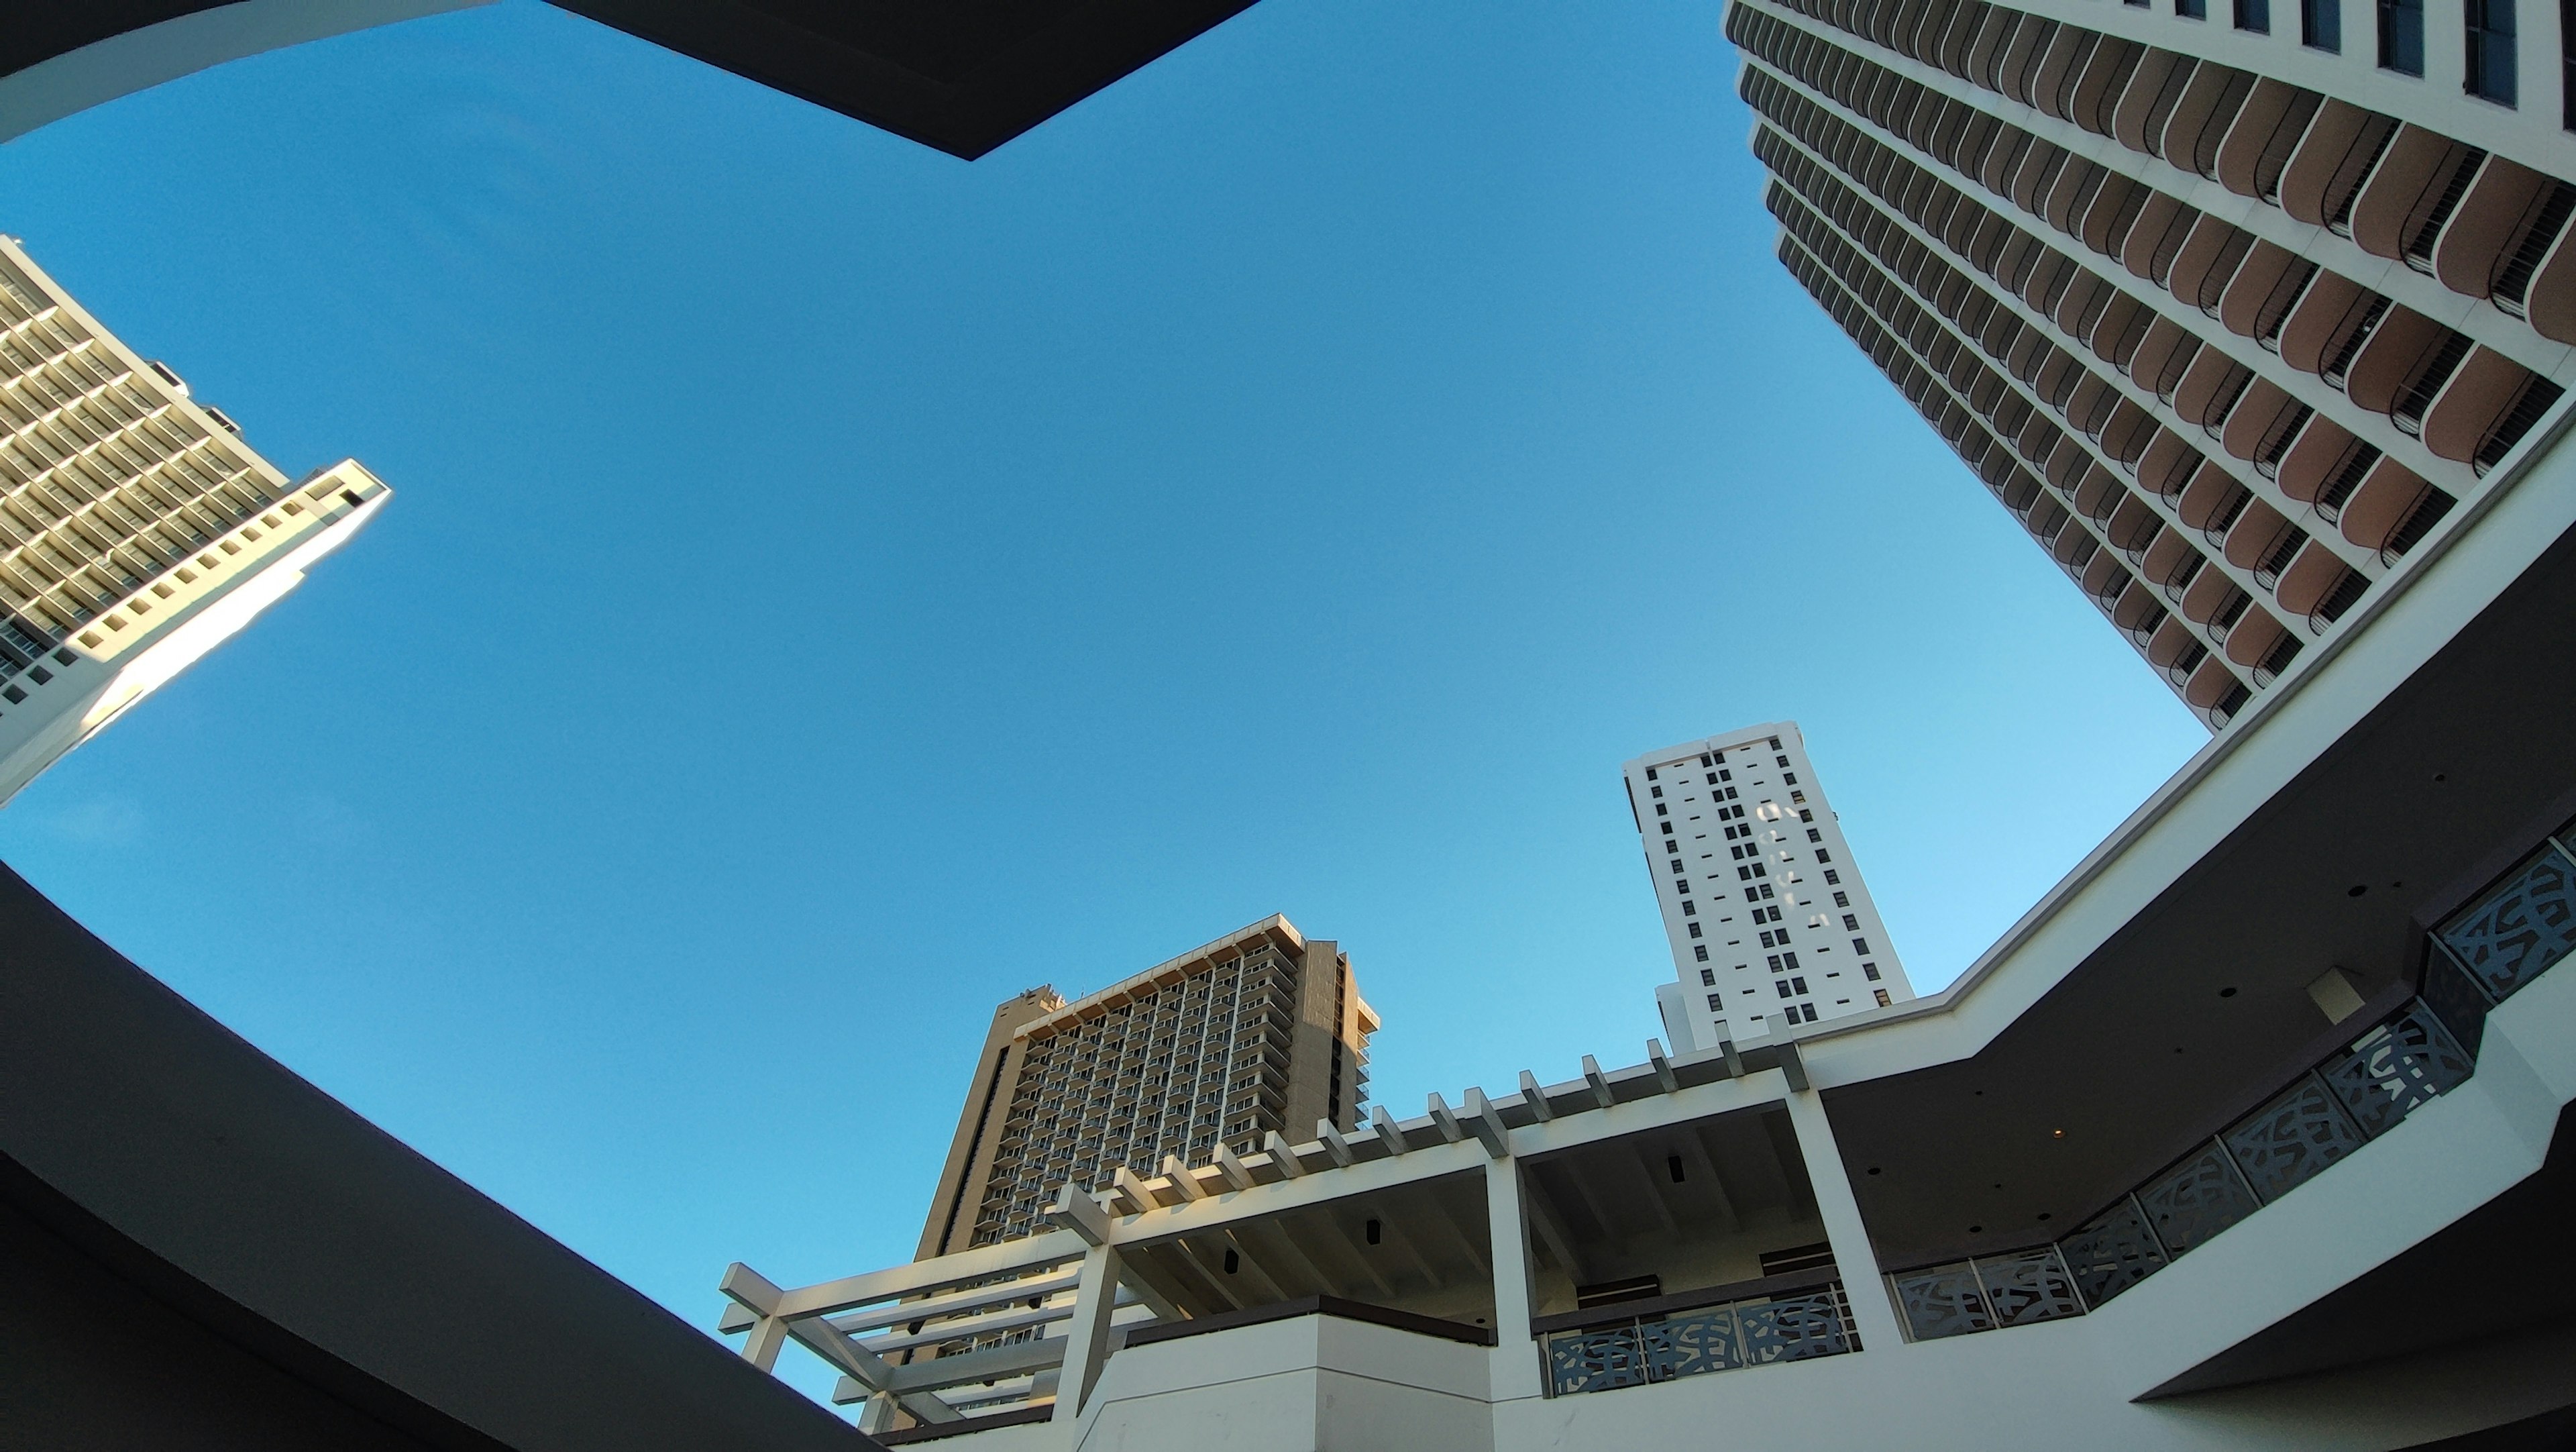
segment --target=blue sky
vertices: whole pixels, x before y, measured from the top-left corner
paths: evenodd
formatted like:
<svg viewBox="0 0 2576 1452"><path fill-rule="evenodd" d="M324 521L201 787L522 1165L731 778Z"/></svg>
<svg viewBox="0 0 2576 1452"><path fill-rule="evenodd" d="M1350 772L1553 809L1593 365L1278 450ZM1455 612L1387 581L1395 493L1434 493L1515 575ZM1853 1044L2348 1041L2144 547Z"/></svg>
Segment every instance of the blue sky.
<svg viewBox="0 0 2576 1452"><path fill-rule="evenodd" d="M699 1325L731 1259L790 1283L908 1256L990 1006L1033 982L1081 993L1275 911L1345 946L1384 1021L1373 1087L1388 1104L1640 1058L1669 964L1616 768L1639 751L1765 719L1798 719L1917 986L1945 984L2206 738L2183 709L1779 266L1715 5L1271 0L973 165L953 160L534 3L504 3L222 66L0 145L0 225L146 356L164 357L290 475L355 454L398 491L382 518L281 606L0 812L0 856L125 952L299 1072Z"/></svg>

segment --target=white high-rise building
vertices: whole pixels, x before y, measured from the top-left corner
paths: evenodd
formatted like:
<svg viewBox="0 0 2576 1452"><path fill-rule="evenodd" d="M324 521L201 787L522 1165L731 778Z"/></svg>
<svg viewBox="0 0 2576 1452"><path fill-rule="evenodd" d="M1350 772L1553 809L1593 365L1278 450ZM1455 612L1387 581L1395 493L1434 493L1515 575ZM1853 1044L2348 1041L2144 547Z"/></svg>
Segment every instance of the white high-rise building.
<svg viewBox="0 0 2576 1452"><path fill-rule="evenodd" d="M1644 756L1625 764L1626 783L1679 978L1657 991L1666 1032L1677 1049L1707 1049L1765 1038L1779 1026L1811 1023L1913 998L1914 994L1791 721L1758 725Z"/></svg>
<svg viewBox="0 0 2576 1452"><path fill-rule="evenodd" d="M388 487L351 459L294 483L242 443L230 418L193 400L177 374L128 350L26 256L15 239L0 237L0 802L293 589L311 564L353 535L391 497Z"/></svg>

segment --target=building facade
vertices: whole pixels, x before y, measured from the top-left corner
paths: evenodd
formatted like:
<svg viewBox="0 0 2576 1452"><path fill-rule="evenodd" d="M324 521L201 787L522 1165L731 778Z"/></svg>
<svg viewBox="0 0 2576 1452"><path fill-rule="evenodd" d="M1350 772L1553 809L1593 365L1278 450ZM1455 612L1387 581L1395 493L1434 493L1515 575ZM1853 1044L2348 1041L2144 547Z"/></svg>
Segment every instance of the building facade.
<svg viewBox="0 0 2576 1452"><path fill-rule="evenodd" d="M1070 1003L1047 987L1028 990L996 1008L917 1252L926 1258L1031 1233L1065 1184L1106 1189L1123 1177L1158 1174L1166 1161L1214 1152L1249 1155L1275 1134L1309 1135L1320 1122L1346 1131L1358 1126L1366 1100L1368 1044L1379 1020L1360 996L1348 958L1330 941L1308 940L1283 917L1274 916Z"/></svg>
<svg viewBox="0 0 2576 1452"><path fill-rule="evenodd" d="M2426 5L2407 0L2131 0L1735 0L1727 13L1784 263L2189 706L2215 730L2323 640L2454 510L2478 505L2507 464L2552 436L2576 341L2576 96L2563 11L2501 0Z"/></svg>
<svg viewBox="0 0 2576 1452"><path fill-rule="evenodd" d="M1775 1031L1911 1000L1914 993L1805 751L1796 723L1778 721L1679 745L1627 762L1623 773L1679 980L1657 991L1667 1035L1678 1050L1715 1049L1721 1042L1746 1043Z"/></svg>
<svg viewBox="0 0 2576 1452"><path fill-rule="evenodd" d="M304 570L352 536L391 497L388 487L351 459L294 483L242 442L230 418L195 401L174 371L139 357L95 321L11 239L0 238L0 802L239 629L302 581Z"/></svg>

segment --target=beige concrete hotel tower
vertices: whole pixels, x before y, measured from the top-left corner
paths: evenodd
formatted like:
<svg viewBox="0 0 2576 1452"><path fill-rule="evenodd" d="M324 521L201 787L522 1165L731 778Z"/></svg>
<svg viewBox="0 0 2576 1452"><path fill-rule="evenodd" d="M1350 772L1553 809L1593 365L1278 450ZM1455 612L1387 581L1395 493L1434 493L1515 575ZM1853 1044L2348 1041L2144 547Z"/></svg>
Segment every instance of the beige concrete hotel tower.
<svg viewBox="0 0 2576 1452"><path fill-rule="evenodd" d="M243 442L229 417L194 400L176 373L136 354L98 323L10 239L0 237L0 802L240 629L302 581L305 568L346 541L391 498L388 487L351 459L293 483Z"/></svg>
<svg viewBox="0 0 2576 1452"><path fill-rule="evenodd" d="M1042 986L996 1007L917 1251L924 1258L1035 1233L1059 1187L1108 1188L1122 1176L1157 1176L1167 1162L1195 1163L1210 1153L1250 1155L1276 1134L1303 1141L1322 1120L1343 1131L1357 1128L1366 1098L1368 1044L1380 1021L1360 996L1347 958L1332 941L1307 940L1285 918L1276 915L1070 1003Z"/></svg>
<svg viewBox="0 0 2576 1452"><path fill-rule="evenodd" d="M2576 339L2576 134L2563 10L2511 0L2028 0L1732 0L1728 13L1786 265L2203 720L2221 727L2446 523L2474 516L2485 486L2552 437Z"/></svg>

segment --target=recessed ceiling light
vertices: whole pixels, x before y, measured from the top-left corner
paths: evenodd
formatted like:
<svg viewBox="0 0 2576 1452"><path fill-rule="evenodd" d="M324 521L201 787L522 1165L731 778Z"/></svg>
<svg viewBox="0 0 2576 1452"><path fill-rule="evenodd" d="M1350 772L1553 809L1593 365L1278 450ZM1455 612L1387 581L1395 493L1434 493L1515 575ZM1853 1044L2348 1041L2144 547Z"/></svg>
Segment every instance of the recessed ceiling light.
<svg viewBox="0 0 2576 1452"><path fill-rule="evenodd" d="M2218 995L2222 998L2230 998L2235 997L2238 991L2236 987L2232 986L2227 986L2220 989Z"/></svg>

